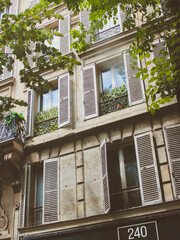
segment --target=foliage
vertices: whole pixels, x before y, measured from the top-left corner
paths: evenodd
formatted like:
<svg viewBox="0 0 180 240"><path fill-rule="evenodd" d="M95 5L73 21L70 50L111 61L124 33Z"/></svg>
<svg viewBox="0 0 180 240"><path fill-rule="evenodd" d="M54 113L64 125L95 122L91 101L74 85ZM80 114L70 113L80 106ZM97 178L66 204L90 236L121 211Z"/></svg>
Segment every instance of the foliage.
<svg viewBox="0 0 180 240"><path fill-rule="evenodd" d="M35 136L39 136L49 132L56 131L54 130L58 129L58 120L57 115L58 117L58 110L56 106L48 111L43 111L43 110L38 113L35 120Z"/></svg>
<svg viewBox="0 0 180 240"><path fill-rule="evenodd" d="M124 85L120 87L116 87L107 91L102 91L104 92L100 93L100 97L101 101L100 106L101 115L103 115L109 113L129 107L128 100L127 89L125 85L123 84Z"/></svg>
<svg viewBox="0 0 180 240"><path fill-rule="evenodd" d="M25 121L24 117L22 113L18 114L17 112L13 112L11 111L7 113L4 119L4 122L7 127L13 123L17 124L22 122L26 122Z"/></svg>

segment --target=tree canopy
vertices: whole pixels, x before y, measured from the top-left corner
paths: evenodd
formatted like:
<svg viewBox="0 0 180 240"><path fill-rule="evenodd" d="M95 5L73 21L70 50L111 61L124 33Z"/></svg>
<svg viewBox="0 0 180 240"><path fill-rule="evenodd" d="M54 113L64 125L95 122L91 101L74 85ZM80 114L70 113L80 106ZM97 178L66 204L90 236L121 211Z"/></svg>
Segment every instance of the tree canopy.
<svg viewBox="0 0 180 240"><path fill-rule="evenodd" d="M51 69L56 70L60 68L67 69L73 75L73 66L80 63L73 58L62 54L55 48L47 46L46 41L51 42L54 35L61 37L63 35L47 28L36 28L37 24L42 24L44 18L52 19L50 18L63 19L61 15L56 13L54 8L49 8L49 4L67 4L69 10L73 10L75 15L84 9L88 9L90 16L90 26L87 30L81 22L78 29L71 30L71 34L74 39L72 46L75 50L82 52L87 50L94 40L97 29L102 29L103 25L107 23L108 19L113 18L115 23L117 21L118 5L126 14L126 19L123 24L124 30L135 30L134 38L129 50L133 59L139 58L142 62L141 69L135 65L136 61L132 61L132 66L138 70L136 77L141 77L141 80L149 80L149 86L146 93L148 108L153 115L156 109L159 109L160 105L171 100L175 95L180 103L180 17L180 7L175 0L160 1L160 0L90 0L43 0L34 7L16 15L12 14L4 14L1 21L0 48L1 46L0 57L0 73L1 75L5 66L9 71L13 68L14 57L23 63L23 68L20 73L21 82L25 82L26 86L36 90L43 91L50 86L47 80L42 77L41 73ZM8 110L17 104L22 105L25 103L16 99L0 97L1 102L0 109L0 114ZM154 41L159 38L163 43L164 47L159 56L152 59L151 53L154 46ZM3 12L4 8L10 6L10 0L3 0L0 4L0 12ZM36 66L36 72L30 66L29 55ZM8 46L11 49L11 53L4 53L4 46ZM90 34L90 42L86 42L86 36ZM30 48L32 43L34 43L34 49Z"/></svg>

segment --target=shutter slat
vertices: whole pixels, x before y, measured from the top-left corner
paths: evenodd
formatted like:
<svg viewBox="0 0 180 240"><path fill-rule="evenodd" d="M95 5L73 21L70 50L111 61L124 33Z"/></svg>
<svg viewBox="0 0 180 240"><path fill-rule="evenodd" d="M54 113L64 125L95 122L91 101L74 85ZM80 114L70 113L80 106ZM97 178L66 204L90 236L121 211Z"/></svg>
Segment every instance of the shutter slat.
<svg viewBox="0 0 180 240"><path fill-rule="evenodd" d="M45 223L57 221L59 220L59 158L54 158L56 159L52 159L46 160L44 162L44 180L43 203L43 222Z"/></svg>
<svg viewBox="0 0 180 240"><path fill-rule="evenodd" d="M34 95L33 90L29 89L27 93L27 104L28 102L27 111L26 126L26 137L29 137L33 135L33 127L32 129L33 122L32 124L33 118L33 111L32 113L33 109L34 99Z"/></svg>
<svg viewBox="0 0 180 240"><path fill-rule="evenodd" d="M59 23L59 28L60 34L61 32L64 36L60 38L60 51L62 54L66 54L70 52L70 32L69 34L70 28L70 17L69 15L65 17L64 16L64 20L60 20Z"/></svg>
<svg viewBox="0 0 180 240"><path fill-rule="evenodd" d="M59 78L58 86L59 96L59 104L58 119L59 127L62 127L66 125L70 124L70 78L69 74L67 74Z"/></svg>
<svg viewBox="0 0 180 240"><path fill-rule="evenodd" d="M25 223L25 209L26 205L25 207L26 197L26 183L27 169L27 165L26 167L22 169L21 178L21 187L20 202L20 208L19 223L20 227L24 227Z"/></svg>
<svg viewBox="0 0 180 240"><path fill-rule="evenodd" d="M107 152L106 141L104 141L100 147L101 156L102 170L102 178L103 188L104 204L104 210L106 214L110 209L110 201L109 186L108 177L107 160Z"/></svg>
<svg viewBox="0 0 180 240"><path fill-rule="evenodd" d="M89 13L90 12L86 9L84 9L84 10L80 12L80 22L84 24L84 27L86 31L88 31L90 26ZM89 33L86 37L85 42L89 42L90 40L90 35Z"/></svg>
<svg viewBox="0 0 180 240"><path fill-rule="evenodd" d="M18 13L18 0L11 0L12 5L10 7L10 14L12 14L17 15Z"/></svg>
<svg viewBox="0 0 180 240"><path fill-rule="evenodd" d="M35 53L34 54L35 44L34 42L31 42L29 47L32 52L31 54L27 54L27 58L30 66L31 68L35 67L35 63L33 62L32 57L33 57Z"/></svg>
<svg viewBox="0 0 180 240"><path fill-rule="evenodd" d="M134 140L135 142L136 149L136 153L138 165L140 184L142 199L143 205L148 205L161 202L162 201L162 197L161 195L159 179L157 165L155 152L153 138L151 131L150 133L147 133L135 136Z"/></svg>
<svg viewBox="0 0 180 240"><path fill-rule="evenodd" d="M2 78L5 79L9 78L13 76L13 70L9 71L8 70L6 67L4 67L3 72ZM5 53L9 54L7 55L13 57L14 59L14 55L10 53L12 53L12 51L7 45L5 48ZM13 65L14 67L14 64Z"/></svg>
<svg viewBox="0 0 180 240"><path fill-rule="evenodd" d="M83 73L83 88L84 106L84 118L87 119L92 118L96 116L98 116L97 98L96 83L96 79L95 66L91 66L93 67L84 68Z"/></svg>
<svg viewBox="0 0 180 240"><path fill-rule="evenodd" d="M168 152L168 156L170 164L171 174L172 174L172 178L174 181L173 186L176 197L180 199L180 125L178 124L179 125L170 126L165 128L166 144Z"/></svg>
<svg viewBox="0 0 180 240"><path fill-rule="evenodd" d="M30 0L30 8L34 7L39 1L40 0Z"/></svg>
<svg viewBox="0 0 180 240"><path fill-rule="evenodd" d="M131 58L129 54L124 54L124 59L126 71L127 83L128 87L129 99L130 105L133 105L138 104L146 100L145 99L143 88L142 81L140 78L136 78L135 76L137 72L137 70L131 68ZM139 62L138 60L137 65L139 68Z"/></svg>

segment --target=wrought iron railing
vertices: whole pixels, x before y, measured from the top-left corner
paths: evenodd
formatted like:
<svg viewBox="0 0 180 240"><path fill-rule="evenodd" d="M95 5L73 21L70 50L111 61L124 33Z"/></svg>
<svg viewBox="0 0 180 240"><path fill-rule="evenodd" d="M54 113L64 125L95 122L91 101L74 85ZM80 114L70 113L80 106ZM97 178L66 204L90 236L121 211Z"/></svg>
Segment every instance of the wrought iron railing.
<svg viewBox="0 0 180 240"><path fill-rule="evenodd" d="M112 99L104 101L99 103L100 110L100 114L103 115L113 112L126 108L130 107L129 106L128 97L127 93L126 95L122 95Z"/></svg>
<svg viewBox="0 0 180 240"><path fill-rule="evenodd" d="M58 117L56 116L57 117L52 117L54 118L43 120L45 121L37 122L35 124L35 136L37 136L47 133L55 131L57 128L58 130Z"/></svg>
<svg viewBox="0 0 180 240"><path fill-rule="evenodd" d="M1 120L0 123L0 142L3 142L11 139L15 139L23 143L24 143L25 137L25 122L17 122L16 123L15 118L11 123L5 124L5 120Z"/></svg>

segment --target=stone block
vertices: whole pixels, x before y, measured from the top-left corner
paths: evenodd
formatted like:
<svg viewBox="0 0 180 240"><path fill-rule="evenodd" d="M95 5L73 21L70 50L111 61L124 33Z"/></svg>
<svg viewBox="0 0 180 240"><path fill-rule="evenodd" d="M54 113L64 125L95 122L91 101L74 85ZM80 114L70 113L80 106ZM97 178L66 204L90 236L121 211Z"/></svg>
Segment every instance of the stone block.
<svg viewBox="0 0 180 240"><path fill-rule="evenodd" d="M85 206L84 201L80 201L82 202L78 202L78 218L84 218L85 216L84 206L84 204Z"/></svg>
<svg viewBox="0 0 180 240"><path fill-rule="evenodd" d="M83 166L83 153L81 150L80 152L76 152L76 165L77 167L82 166Z"/></svg>
<svg viewBox="0 0 180 240"><path fill-rule="evenodd" d="M123 126L122 135L122 139L129 138L127 137L132 137L133 135L133 124L129 125L131 124Z"/></svg>
<svg viewBox="0 0 180 240"><path fill-rule="evenodd" d="M77 183L81 183L84 182L83 171L83 167L79 167L81 168L77 168Z"/></svg>
<svg viewBox="0 0 180 240"><path fill-rule="evenodd" d="M77 200L79 201L84 200L84 184L78 184L77 187Z"/></svg>
<svg viewBox="0 0 180 240"><path fill-rule="evenodd" d="M166 151L164 146L157 148L158 156L160 165L162 163L166 163L167 162L167 158Z"/></svg>
<svg viewBox="0 0 180 240"><path fill-rule="evenodd" d="M161 122L160 118L156 117L154 117L153 120L153 130L159 129L162 128Z"/></svg>
<svg viewBox="0 0 180 240"><path fill-rule="evenodd" d="M77 152L82 150L82 143L81 139L80 139L76 141L75 144L76 150Z"/></svg>
<svg viewBox="0 0 180 240"><path fill-rule="evenodd" d="M140 120L137 124L136 122L134 133L134 135L137 135L142 133L147 132L152 130L151 125L151 123L149 119L145 119L141 121Z"/></svg>
<svg viewBox="0 0 180 240"><path fill-rule="evenodd" d="M99 133L97 136L98 140L100 144L106 139L106 142L110 142L110 141L109 137L108 132L101 132L103 133Z"/></svg>
<svg viewBox="0 0 180 240"><path fill-rule="evenodd" d="M164 184L163 187L165 199L165 201L170 201L174 200L173 194L172 187L171 183L166 183L168 184Z"/></svg>
<svg viewBox="0 0 180 240"><path fill-rule="evenodd" d="M31 161L31 163L35 163L40 161L40 158L39 153L37 150L36 152L32 152L30 155Z"/></svg>
<svg viewBox="0 0 180 240"><path fill-rule="evenodd" d="M83 147L84 149L91 148L95 146L96 146L100 145L98 139L97 140L96 136L92 135L92 136L87 137L83 139Z"/></svg>
<svg viewBox="0 0 180 240"><path fill-rule="evenodd" d="M60 156L72 153L74 153L75 149L74 148L74 141L73 141L66 143L62 145L60 153Z"/></svg>
<svg viewBox="0 0 180 240"><path fill-rule="evenodd" d="M42 149L41 156L41 161L48 159L49 159L50 155L50 149L48 148L43 150Z"/></svg>
<svg viewBox="0 0 180 240"><path fill-rule="evenodd" d="M110 141L113 142L117 140L120 140L121 138L121 130L118 128L114 129L113 128L110 132Z"/></svg>
<svg viewBox="0 0 180 240"><path fill-rule="evenodd" d="M160 166L161 175L162 179L162 182L165 182L170 181L170 176L169 169L168 165L164 165Z"/></svg>
<svg viewBox="0 0 180 240"><path fill-rule="evenodd" d="M61 146L57 145L55 146L51 149L50 158L55 158L59 156L60 147Z"/></svg>
<svg viewBox="0 0 180 240"><path fill-rule="evenodd" d="M163 134L162 130L157 130L159 131L154 131L154 136L156 141L156 145L159 146L160 146L164 145L164 141Z"/></svg>

